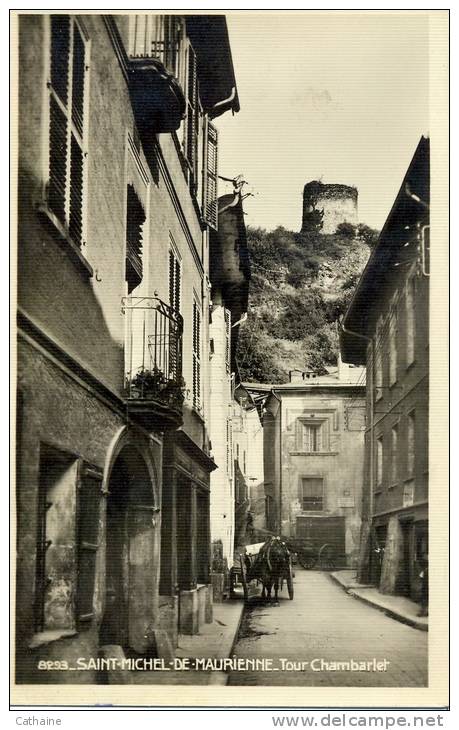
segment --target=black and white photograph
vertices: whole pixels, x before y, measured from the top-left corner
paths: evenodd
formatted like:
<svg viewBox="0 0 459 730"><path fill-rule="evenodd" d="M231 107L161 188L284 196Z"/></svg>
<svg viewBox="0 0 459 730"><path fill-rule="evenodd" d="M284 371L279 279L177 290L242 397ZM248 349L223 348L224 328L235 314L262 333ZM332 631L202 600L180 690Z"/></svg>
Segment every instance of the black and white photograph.
<svg viewBox="0 0 459 730"><path fill-rule="evenodd" d="M378 705L433 707L448 704L447 375L432 358L447 358L446 266L448 254L447 125L438 122L448 114L448 10L165 11L12 10L12 126L14 307L17 311L12 418L15 464L12 494L12 696L21 704L138 706L311 704Z"/></svg>

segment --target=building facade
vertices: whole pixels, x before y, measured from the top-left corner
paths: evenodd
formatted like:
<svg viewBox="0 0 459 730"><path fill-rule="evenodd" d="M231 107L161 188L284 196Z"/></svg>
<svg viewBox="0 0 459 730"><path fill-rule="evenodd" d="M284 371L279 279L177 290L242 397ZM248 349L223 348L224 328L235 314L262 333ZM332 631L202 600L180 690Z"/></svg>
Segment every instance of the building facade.
<svg viewBox="0 0 459 730"><path fill-rule="evenodd" d="M356 289L356 293L344 318L341 336L341 350L344 358L356 364L367 363L367 385L366 452L362 539L360 563L360 580L373 582L385 593L400 594L422 602L425 589L424 577L428 558L428 398L429 372L429 139L421 138L394 204Z"/></svg>
<svg viewBox="0 0 459 730"><path fill-rule="evenodd" d="M139 654L156 649L162 631L173 648L178 631L196 633L200 620L212 620L209 590L210 550L210 475L217 465L211 455L209 437L209 231L217 226L217 130L212 121L225 111L239 109L225 16L103 15L30 15L19 17L18 301L17 482L17 547L16 614L17 682L44 681L36 660L95 655L107 643ZM98 681L91 672L72 672L72 683ZM68 672L48 672L47 682L68 682Z"/></svg>
<svg viewBox="0 0 459 730"><path fill-rule="evenodd" d="M267 395L263 408L264 464L264 486L266 505L266 527L269 531L312 541L317 548L326 543L332 544L337 564L353 566L357 563L360 531L364 441L363 437L365 396L364 373L361 368L346 368L341 365L341 371L318 377L315 373L294 371L290 374L291 383L265 387ZM254 393L259 397L262 386L253 386Z"/></svg>

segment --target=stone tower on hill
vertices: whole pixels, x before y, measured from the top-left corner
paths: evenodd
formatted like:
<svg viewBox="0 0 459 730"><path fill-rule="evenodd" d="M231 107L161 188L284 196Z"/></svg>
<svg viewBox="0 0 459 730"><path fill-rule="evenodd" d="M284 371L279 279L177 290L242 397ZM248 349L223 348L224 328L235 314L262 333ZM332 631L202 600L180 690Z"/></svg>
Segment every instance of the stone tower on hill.
<svg viewBox="0 0 459 730"><path fill-rule="evenodd" d="M341 223L347 222L356 225L358 221L357 212L358 191L355 187L339 184L324 184L318 181L311 181L304 186L303 195L303 208L302 231L318 230L322 233L333 234Z"/></svg>

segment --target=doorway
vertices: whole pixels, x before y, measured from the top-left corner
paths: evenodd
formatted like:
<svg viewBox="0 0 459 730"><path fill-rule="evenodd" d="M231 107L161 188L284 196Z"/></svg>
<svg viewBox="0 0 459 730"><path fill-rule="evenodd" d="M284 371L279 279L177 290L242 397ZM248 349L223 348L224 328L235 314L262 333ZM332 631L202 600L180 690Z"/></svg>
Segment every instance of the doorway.
<svg viewBox="0 0 459 730"><path fill-rule="evenodd" d="M413 580L414 526L413 520L405 520L400 522L401 534L401 544L399 568L397 579L396 590L397 594L402 595L407 597L411 597Z"/></svg>
<svg viewBox="0 0 459 730"><path fill-rule="evenodd" d="M105 609L100 631L100 644L116 644L142 654L148 648L148 633L154 621L154 602L157 572L155 510L153 484L148 468L140 452L132 446L125 446L115 461L109 480L106 519L106 570Z"/></svg>

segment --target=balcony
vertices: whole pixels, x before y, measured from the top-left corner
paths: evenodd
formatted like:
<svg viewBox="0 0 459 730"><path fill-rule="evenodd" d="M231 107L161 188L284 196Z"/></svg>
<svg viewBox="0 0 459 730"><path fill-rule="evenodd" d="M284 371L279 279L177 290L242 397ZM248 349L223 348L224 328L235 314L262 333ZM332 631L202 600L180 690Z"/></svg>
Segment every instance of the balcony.
<svg viewBox="0 0 459 730"><path fill-rule="evenodd" d="M184 21L178 16L145 14L147 15L131 15L129 61L130 93L140 132L149 133L169 133L178 129L185 113L185 98L184 94L186 73L185 52L186 51Z"/></svg>
<svg viewBox="0 0 459 730"><path fill-rule="evenodd" d="M122 311L126 317L126 339L125 358L126 366L125 395L128 414L149 431L158 430L163 431L177 429L182 423L182 409L184 398L184 382L182 376L182 341L183 323L181 315L158 298L142 297L127 297L122 299Z"/></svg>

